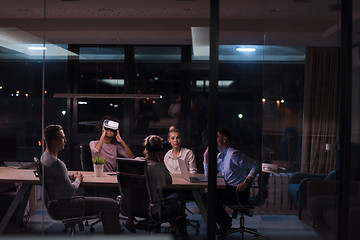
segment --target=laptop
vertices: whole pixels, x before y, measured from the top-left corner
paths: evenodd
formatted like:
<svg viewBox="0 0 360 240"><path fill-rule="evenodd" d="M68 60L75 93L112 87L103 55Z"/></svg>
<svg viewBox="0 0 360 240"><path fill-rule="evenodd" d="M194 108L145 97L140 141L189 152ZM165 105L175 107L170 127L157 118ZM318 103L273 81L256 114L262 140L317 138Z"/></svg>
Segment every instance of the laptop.
<svg viewBox="0 0 360 240"><path fill-rule="evenodd" d="M179 164L181 172L181 176L186 180L190 182L207 182L208 180L207 176L201 175L203 176L190 177L189 173L184 160L178 159Z"/></svg>

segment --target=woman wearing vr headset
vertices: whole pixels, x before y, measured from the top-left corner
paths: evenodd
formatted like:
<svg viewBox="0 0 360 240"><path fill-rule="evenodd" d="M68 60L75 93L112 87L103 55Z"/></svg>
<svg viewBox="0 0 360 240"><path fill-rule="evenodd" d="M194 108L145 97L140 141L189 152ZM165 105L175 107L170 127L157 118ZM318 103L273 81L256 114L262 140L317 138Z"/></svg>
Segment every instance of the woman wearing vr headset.
<svg viewBox="0 0 360 240"><path fill-rule="evenodd" d="M119 121L113 117L109 116L106 116L98 123L97 128L100 133L101 131L101 135L98 141L90 141L90 147L93 160L96 157L105 157L104 171L109 172L115 172L117 164L116 163L116 158L119 156L130 158L134 158L135 156L131 150L122 138L119 132Z"/></svg>

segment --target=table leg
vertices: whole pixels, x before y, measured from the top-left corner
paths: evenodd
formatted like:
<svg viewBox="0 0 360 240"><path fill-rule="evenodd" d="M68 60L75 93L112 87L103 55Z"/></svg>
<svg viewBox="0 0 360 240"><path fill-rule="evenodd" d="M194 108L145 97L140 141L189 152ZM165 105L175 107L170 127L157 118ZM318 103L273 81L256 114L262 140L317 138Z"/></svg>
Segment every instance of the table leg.
<svg viewBox="0 0 360 240"><path fill-rule="evenodd" d="M199 209L199 211L206 226L207 224L207 211L204 203L199 190L192 190L192 193L196 203Z"/></svg>
<svg viewBox="0 0 360 240"><path fill-rule="evenodd" d="M17 216L17 224L19 221L20 216L22 220L28 199L32 186L31 184L24 184L22 185L21 185L14 199L10 205L9 208L1 221L0 226L0 234L2 234L11 218L13 215L17 207L19 206L19 216Z"/></svg>

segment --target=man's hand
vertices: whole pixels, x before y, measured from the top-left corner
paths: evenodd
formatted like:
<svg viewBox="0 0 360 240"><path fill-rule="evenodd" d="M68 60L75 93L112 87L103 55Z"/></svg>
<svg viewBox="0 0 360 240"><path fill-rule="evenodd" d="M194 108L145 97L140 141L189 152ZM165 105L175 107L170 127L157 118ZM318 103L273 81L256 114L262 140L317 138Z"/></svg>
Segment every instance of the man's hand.
<svg viewBox="0 0 360 240"><path fill-rule="evenodd" d="M204 163L208 163L209 155L208 148L210 147L207 147L205 151L203 157L204 155Z"/></svg>
<svg viewBox="0 0 360 240"><path fill-rule="evenodd" d="M72 183L76 178L74 174L74 173L70 174L69 173L69 178Z"/></svg>
<svg viewBox="0 0 360 240"><path fill-rule="evenodd" d="M81 183L83 179L84 178L82 174L78 172L75 172L74 175L74 177L79 179L80 181Z"/></svg>
<svg viewBox="0 0 360 240"><path fill-rule="evenodd" d="M236 189L236 191L241 192L245 191L251 184L252 182L250 178L248 178L247 179L243 180L245 181L239 184L238 185ZM246 180L248 179L248 181Z"/></svg>

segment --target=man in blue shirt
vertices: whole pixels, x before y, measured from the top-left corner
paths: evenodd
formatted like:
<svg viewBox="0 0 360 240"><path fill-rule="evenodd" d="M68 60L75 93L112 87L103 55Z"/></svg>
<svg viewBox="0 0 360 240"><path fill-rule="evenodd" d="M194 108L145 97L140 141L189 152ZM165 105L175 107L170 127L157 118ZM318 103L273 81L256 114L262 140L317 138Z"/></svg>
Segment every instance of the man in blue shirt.
<svg viewBox="0 0 360 240"><path fill-rule="evenodd" d="M226 189L218 189L217 194L217 208L216 221L219 226L218 234L225 234L231 227L232 220L222 205L242 204L246 204L250 195L250 187L253 180L259 172L260 166L260 162L247 156L242 152L231 147L231 136L229 131L225 129L218 129L217 136L217 147L220 153L217 156L217 167L219 174L224 177L226 184ZM205 173L207 176L208 158L208 149L205 150L204 157L204 167Z"/></svg>

